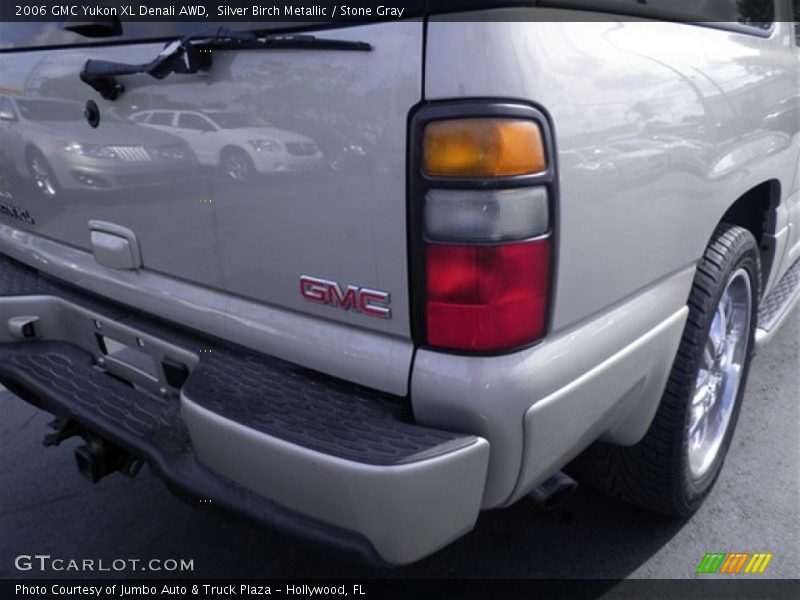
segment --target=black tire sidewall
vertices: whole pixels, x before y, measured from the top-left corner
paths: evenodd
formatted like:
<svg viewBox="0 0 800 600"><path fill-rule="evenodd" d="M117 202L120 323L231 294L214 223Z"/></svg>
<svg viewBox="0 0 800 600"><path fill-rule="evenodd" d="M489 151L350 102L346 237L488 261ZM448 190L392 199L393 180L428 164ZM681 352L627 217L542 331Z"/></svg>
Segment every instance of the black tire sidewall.
<svg viewBox="0 0 800 600"><path fill-rule="evenodd" d="M736 396L732 413L719 451L707 473L697 479L692 477L688 461L688 431L690 423L691 407L694 386L690 386L684 409L683 419L681 456L683 501L687 514L695 511L705 498L719 476L732 440L742 406L742 401L746 387L754 345L760 290L760 262L757 244L749 231L734 226L723 231L735 231L736 241L730 252L724 254L721 276L717 281L715 292L709 302L711 310L703 315L703 331L693 359L692 382L696 381L702 358L702 353L708 338L715 311L727 286L733 275L741 269L745 270L750 278L751 298L751 310L746 352L740 381Z"/></svg>

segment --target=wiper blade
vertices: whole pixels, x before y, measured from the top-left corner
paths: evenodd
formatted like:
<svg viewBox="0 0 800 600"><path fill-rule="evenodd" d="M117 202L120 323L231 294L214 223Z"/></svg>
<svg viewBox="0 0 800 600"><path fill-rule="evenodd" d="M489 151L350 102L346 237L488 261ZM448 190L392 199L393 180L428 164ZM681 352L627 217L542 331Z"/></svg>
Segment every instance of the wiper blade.
<svg viewBox="0 0 800 600"><path fill-rule="evenodd" d="M290 49L328 50L363 51L369 51L373 48L368 42L322 38L307 34L273 34L260 31L242 32L229 32L204 39L197 38L192 42L205 50Z"/></svg>
<svg viewBox="0 0 800 600"><path fill-rule="evenodd" d="M80 79L100 93L103 98L112 101L119 97L125 90L124 85L117 80L117 76L145 73L157 79L162 79L173 73L191 74L211 69L212 63L212 51L251 50L278 50L289 49L312 50L371 51L373 47L367 42L321 38L307 34L267 34L258 31L250 32L230 32L221 30L215 34L206 36L198 35L188 36L168 44L154 60L141 64L129 64L90 59L86 61L80 73Z"/></svg>

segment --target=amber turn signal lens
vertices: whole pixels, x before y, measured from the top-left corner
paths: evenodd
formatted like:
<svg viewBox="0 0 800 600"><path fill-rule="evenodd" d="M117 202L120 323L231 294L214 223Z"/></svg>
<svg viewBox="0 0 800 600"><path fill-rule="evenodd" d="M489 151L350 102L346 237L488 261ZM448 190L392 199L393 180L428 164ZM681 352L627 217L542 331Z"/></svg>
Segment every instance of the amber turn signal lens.
<svg viewBox="0 0 800 600"><path fill-rule="evenodd" d="M424 137L424 168L428 175L442 177L505 177L539 173L546 169L546 160L541 131L538 125L533 121L513 119L475 118L431 122L426 127Z"/></svg>

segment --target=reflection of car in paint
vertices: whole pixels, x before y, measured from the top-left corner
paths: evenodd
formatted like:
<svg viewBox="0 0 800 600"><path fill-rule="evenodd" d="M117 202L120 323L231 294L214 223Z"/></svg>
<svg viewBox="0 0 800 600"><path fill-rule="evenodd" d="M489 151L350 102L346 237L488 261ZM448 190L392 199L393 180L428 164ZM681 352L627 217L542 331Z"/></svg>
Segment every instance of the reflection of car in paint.
<svg viewBox="0 0 800 600"><path fill-rule="evenodd" d="M84 106L77 102L49 98L0 96L0 133L3 143L3 150L17 173L35 185L37 190L44 196L57 196L63 190L110 190L116 188L168 183L187 178L194 171L195 162L193 154L186 142L177 137L161 132L146 130L110 113L105 115L100 127L93 129L88 128L83 114Z"/></svg>
<svg viewBox="0 0 800 600"><path fill-rule="evenodd" d="M610 161L624 178L631 179L657 177L665 172L670 160L669 155L660 144L651 140L643 139L635 139L610 143L609 154L605 159Z"/></svg>
<svg viewBox="0 0 800 600"><path fill-rule="evenodd" d="M772 131L784 132L790 135L797 135L797 124L800 123L800 95L795 95L776 104L773 111L763 118L763 123L766 128ZM798 25L798 31L800 31L800 25Z"/></svg>
<svg viewBox="0 0 800 600"><path fill-rule="evenodd" d="M653 140L641 139L635 139L610 141L606 144L573 150L564 153L562 160L579 174L588 177L607 176L618 177L620 181L633 180L640 180L644 178L657 177L664 172L670 161L670 157L663 145Z"/></svg>
<svg viewBox="0 0 800 600"><path fill-rule="evenodd" d="M302 135L270 126L268 122L241 112L225 111L149 110L135 113L130 117L138 123L176 134L188 142L195 152L201 164L220 167L227 176L236 181L247 181L256 173L269 173L314 170L322 165L322 155L316 143Z"/></svg>
<svg viewBox="0 0 800 600"><path fill-rule="evenodd" d="M3 146L0 144L0 197L10 199L12 196L11 187L12 189L12 177L14 173L13 164L9 156Z"/></svg>
<svg viewBox="0 0 800 600"><path fill-rule="evenodd" d="M65 204L14 198L0 218L0 382L61 418L49 440L81 435L75 458L91 481L147 463L179 493L393 565L419 560L473 529L481 511L504 508L526 498L550 508L575 490L573 476L634 505L685 519L710 495L732 441L754 348L771 340L800 298L800 123L780 117L781 132L771 129L776 111L790 116L800 82L793 28L776 16L769 25L735 13L751 2L712 2L549 0L508 9L474 0L426 0L423 18L325 27L306 22L304 35L181 38L171 73L159 79L127 67L110 82L107 63L158 61L166 55L163 43L133 35L97 45L82 39L58 51L14 49L3 83L52 90L97 102L100 113L136 114L141 132L157 127L182 135L205 164L218 165L227 143L252 161L300 160L296 177L271 177L261 185L224 185L210 168L198 172L196 194L179 185L155 194L81 194ZM604 10L651 12L677 4L730 8L733 23L630 18ZM301 169L347 143L365 155L348 168ZM303 121L302 129L276 119L274 129L255 118L273 112ZM87 58L107 61L103 77L85 82ZM212 56L194 74L186 65L211 44ZM95 135L68 122L61 140ZM235 107L248 113L179 109L198 106ZM437 12L478 6L487 10L459 16ZM290 135L307 156L288 153Z"/></svg>
<svg viewBox="0 0 800 600"><path fill-rule="evenodd" d="M324 157L324 162L327 168L334 171L349 171L374 167L371 161L375 154L374 140L370 139L369 133L346 127L336 127L329 124L282 114L278 115L270 114L268 120L274 126L308 136L316 141Z"/></svg>

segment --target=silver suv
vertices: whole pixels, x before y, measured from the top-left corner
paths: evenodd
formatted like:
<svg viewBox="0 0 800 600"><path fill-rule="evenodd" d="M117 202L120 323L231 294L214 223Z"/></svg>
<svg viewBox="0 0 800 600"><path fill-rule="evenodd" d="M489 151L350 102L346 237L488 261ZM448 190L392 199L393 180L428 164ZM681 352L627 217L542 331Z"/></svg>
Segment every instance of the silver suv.
<svg viewBox="0 0 800 600"><path fill-rule="evenodd" d="M715 16L671 15L665 3L556 1L451 16L460 3L430 0L424 12L402 20L272 34L245 22L210 36L191 23L110 29L78 26L42 37L23 22L0 30L2 92L16 104L53 97L81 105L80 123L50 121L48 139L89 147L188 144L202 165L226 164L224 148L237 148L255 170L292 172L239 186L238 168L228 156L228 179L202 168L189 181L153 191L124 185L139 151L102 163L108 185L64 198L36 192L41 182L2 128L0 211L0 381L17 396L57 415L46 445L80 435L76 464L92 482L117 471L133 476L145 462L178 493L391 565L417 561L471 530L482 510L505 507L530 494L544 506L559 502L575 487L569 474L637 506L684 518L699 507L719 475L739 414L752 354L772 337L800 296L800 124L797 120L800 58L791 1L777 0L767 12L748 13L750 3L714 2ZM13 126L22 138L36 141L43 133L19 120ZM51 147L41 152L53 170L64 157ZM344 149L351 158L329 162L326 155ZM481 11L481 2L464 1L463 10ZM226 129L229 117L248 125ZM335 168L307 169L319 160ZM154 179L143 169L133 180Z"/></svg>

